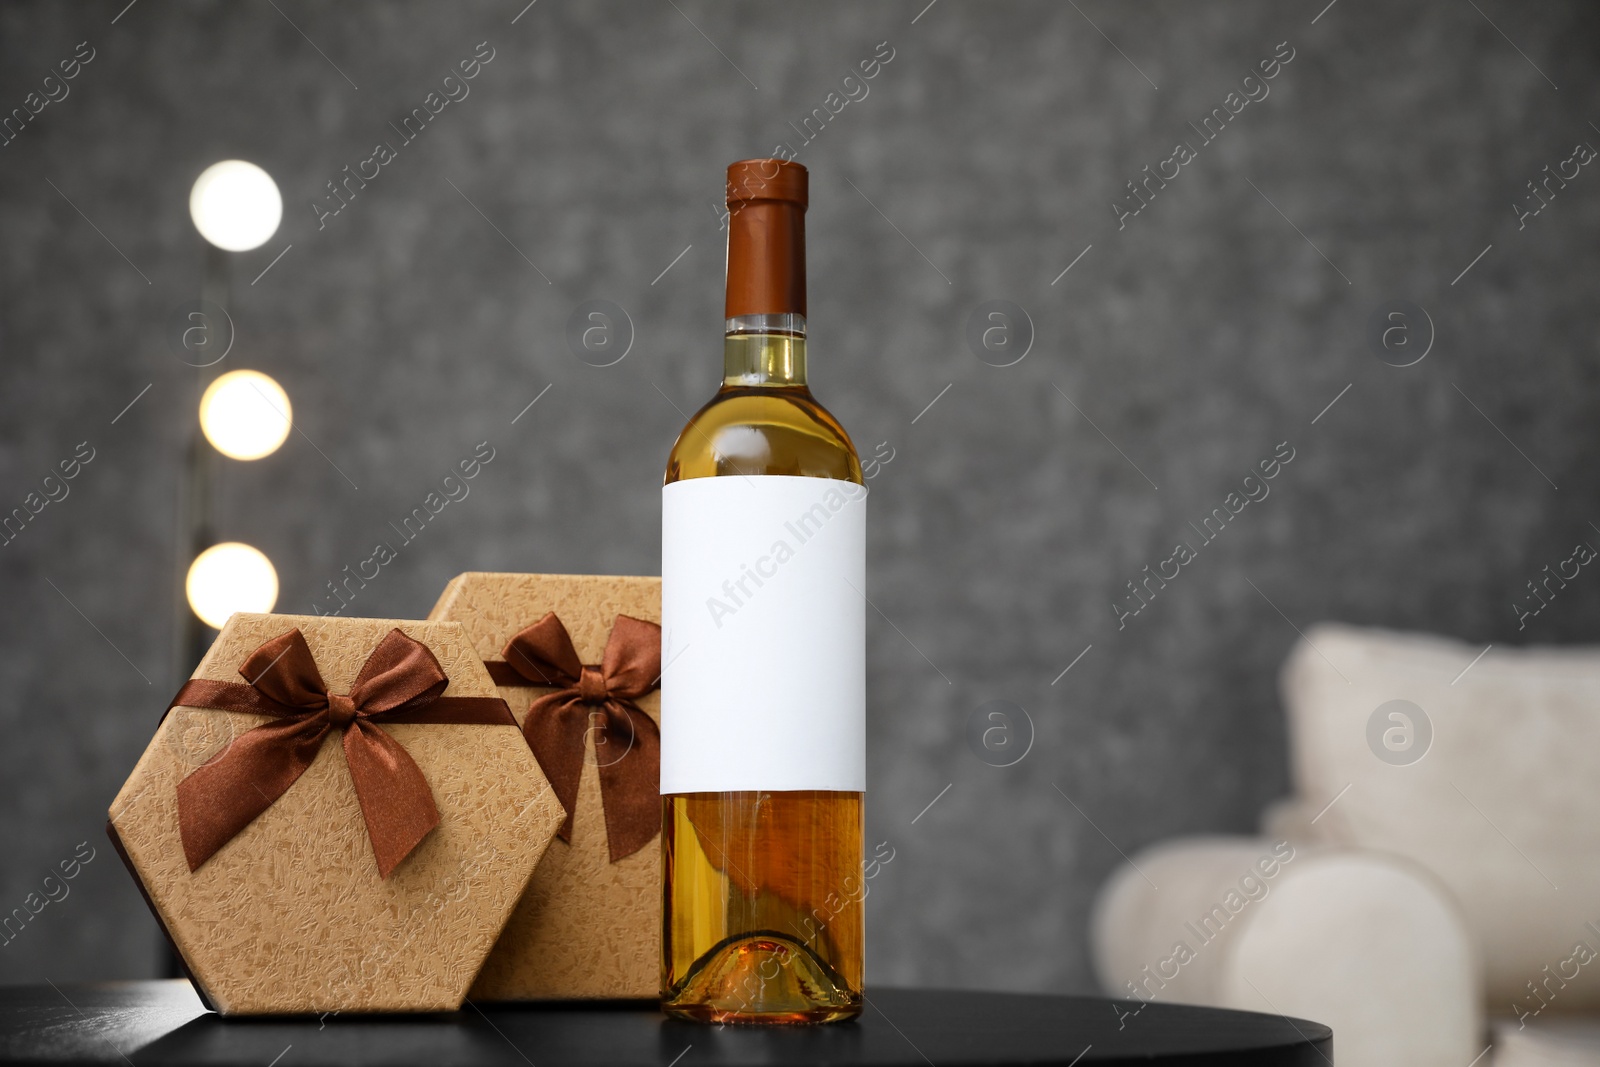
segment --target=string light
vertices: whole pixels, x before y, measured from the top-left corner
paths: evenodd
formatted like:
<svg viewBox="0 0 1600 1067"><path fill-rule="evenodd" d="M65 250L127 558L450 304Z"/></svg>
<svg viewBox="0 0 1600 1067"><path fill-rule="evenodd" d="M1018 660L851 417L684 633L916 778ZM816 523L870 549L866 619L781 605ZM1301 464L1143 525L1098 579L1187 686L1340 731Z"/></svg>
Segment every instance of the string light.
<svg viewBox="0 0 1600 1067"><path fill-rule="evenodd" d="M292 409L287 394L271 376L253 370L235 370L221 375L208 386L200 400L199 415L201 427L208 441L223 454L238 461L259 459L274 452L286 439L292 424Z"/></svg>
<svg viewBox="0 0 1600 1067"><path fill-rule="evenodd" d="M282 215L282 199L276 183L260 166L241 160L225 160L212 165L202 172L192 187L189 205L192 222L207 241L226 251L241 252L257 248L271 238L278 228Z"/></svg>
<svg viewBox="0 0 1600 1067"><path fill-rule="evenodd" d="M220 630L234 612L270 612L275 604L278 591L278 577L270 560L256 548L240 542L226 542L212 546L201 553L190 566L185 583L186 595L192 611L210 627Z"/></svg>

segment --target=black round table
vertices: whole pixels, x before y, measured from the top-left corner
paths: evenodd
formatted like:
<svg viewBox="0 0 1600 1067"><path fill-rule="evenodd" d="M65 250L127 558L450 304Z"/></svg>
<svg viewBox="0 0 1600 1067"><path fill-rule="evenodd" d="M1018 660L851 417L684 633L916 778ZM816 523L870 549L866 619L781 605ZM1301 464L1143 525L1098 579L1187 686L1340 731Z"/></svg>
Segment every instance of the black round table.
<svg viewBox="0 0 1600 1067"><path fill-rule="evenodd" d="M1202 1065L1332 1065L1332 1033L1323 1025L1282 1016L1096 998L897 989L869 990L867 1011L855 1023L789 1028L712 1027L668 1021L649 1003L589 1005L468 1005L457 1014L420 1016L345 1016L225 1019L205 1010L186 980L93 985L21 986L0 989L0 1063L19 1063L303 1067L307 1065L459 1065L661 1067L811 1064L926 1067L1128 1063Z"/></svg>

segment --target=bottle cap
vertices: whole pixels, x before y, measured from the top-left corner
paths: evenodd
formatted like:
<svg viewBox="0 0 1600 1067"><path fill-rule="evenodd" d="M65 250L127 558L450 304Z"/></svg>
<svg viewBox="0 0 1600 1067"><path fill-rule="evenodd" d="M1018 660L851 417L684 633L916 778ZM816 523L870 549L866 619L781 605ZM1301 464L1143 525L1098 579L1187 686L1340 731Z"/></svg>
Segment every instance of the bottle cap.
<svg viewBox="0 0 1600 1067"><path fill-rule="evenodd" d="M733 163L727 170L728 236L725 317L729 319L749 315L806 314L805 276L804 219L808 197L808 174L805 166L778 159L754 159Z"/></svg>
<svg viewBox="0 0 1600 1067"><path fill-rule="evenodd" d="M727 171L727 202L730 206L754 200L774 200L798 204L803 210L808 202L808 172L804 166L794 162L773 158L744 160L731 164Z"/></svg>

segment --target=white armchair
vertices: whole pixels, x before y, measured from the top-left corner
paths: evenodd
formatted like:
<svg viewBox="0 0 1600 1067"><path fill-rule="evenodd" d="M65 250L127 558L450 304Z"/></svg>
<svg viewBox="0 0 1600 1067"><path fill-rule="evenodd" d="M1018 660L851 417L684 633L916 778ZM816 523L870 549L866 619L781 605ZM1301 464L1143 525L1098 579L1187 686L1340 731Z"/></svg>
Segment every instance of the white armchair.
<svg viewBox="0 0 1600 1067"><path fill-rule="evenodd" d="M1161 844L1136 856L1101 889L1090 936L1101 983L1113 994L1296 1014L1331 1025L1341 1067L1414 1064L1487 1067L1485 1013L1494 1017L1501 1064L1568 1063L1583 1034L1596 1032L1571 1017L1600 1010L1600 752L1600 650L1488 650L1435 638L1323 624L1294 649L1282 673L1295 795L1265 813L1262 838L1197 838Z"/></svg>

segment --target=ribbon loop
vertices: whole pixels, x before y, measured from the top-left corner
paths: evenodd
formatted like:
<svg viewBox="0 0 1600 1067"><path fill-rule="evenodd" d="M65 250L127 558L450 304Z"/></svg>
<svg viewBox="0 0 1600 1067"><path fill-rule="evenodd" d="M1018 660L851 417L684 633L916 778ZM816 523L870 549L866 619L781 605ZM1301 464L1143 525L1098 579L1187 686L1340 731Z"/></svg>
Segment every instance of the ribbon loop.
<svg viewBox="0 0 1600 1067"><path fill-rule="evenodd" d="M326 688L308 644L300 630L295 628L261 645L246 658L239 668L239 673L253 689L286 709L315 707L326 698Z"/></svg>
<svg viewBox="0 0 1600 1067"><path fill-rule="evenodd" d="M615 619L600 665L583 665L565 627L552 611L514 636L504 648L505 663L487 663L494 681L503 685L528 685L555 689L533 701L523 722L523 734L568 815L557 834L570 843L588 735L594 737L610 860L615 863L644 847L659 833L659 727L635 702L657 688L660 675L660 625L622 615Z"/></svg>
<svg viewBox="0 0 1600 1067"><path fill-rule="evenodd" d="M277 800L309 768L330 731L341 732L343 749L381 876L387 878L440 821L427 780L405 749L375 722L516 724L506 704L497 697L441 697L449 681L431 650L397 628L384 637L365 662L349 694L329 694L303 635L297 628L261 645L247 657L239 669L247 684L193 678L182 687L167 708L179 706L267 715L276 719L242 734L219 756L181 780L177 786L180 832L188 865L192 873Z"/></svg>

